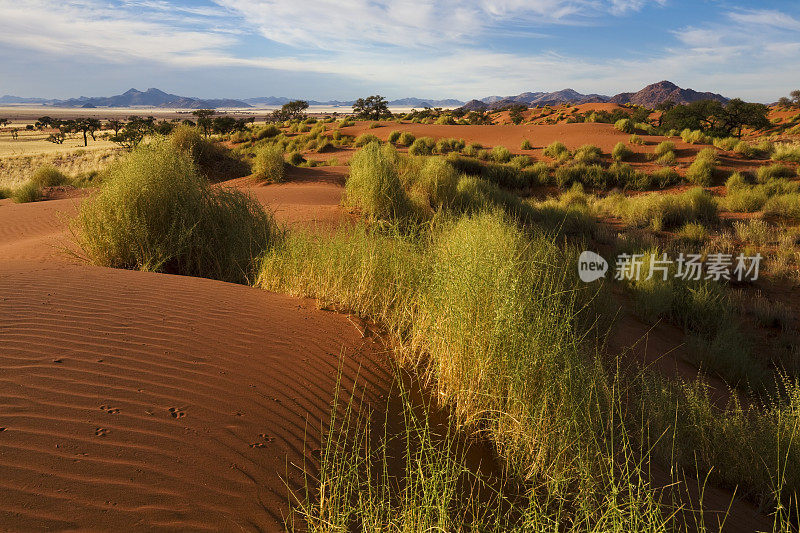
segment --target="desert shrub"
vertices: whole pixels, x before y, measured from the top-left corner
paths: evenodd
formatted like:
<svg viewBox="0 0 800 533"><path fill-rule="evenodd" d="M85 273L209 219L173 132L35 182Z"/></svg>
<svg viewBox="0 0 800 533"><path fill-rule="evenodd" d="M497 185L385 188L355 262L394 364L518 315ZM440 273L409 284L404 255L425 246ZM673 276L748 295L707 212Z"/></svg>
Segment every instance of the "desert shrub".
<svg viewBox="0 0 800 533"><path fill-rule="evenodd" d="M538 162L530 166L519 172L518 177L518 181L523 188L528 187L548 184L550 180L550 168L545 162Z"/></svg>
<svg viewBox="0 0 800 533"><path fill-rule="evenodd" d="M446 159L439 157L433 157L426 160L420 171L417 186L421 188L428 199L432 208L451 205L456 200L458 181L458 174L452 165Z"/></svg>
<svg viewBox="0 0 800 533"><path fill-rule="evenodd" d="M242 160L234 155L230 150L203 137L197 127L182 125L175 128L167 138L170 145L175 149L188 154L201 174L211 180L216 181L244 176L249 173L249 166Z"/></svg>
<svg viewBox="0 0 800 533"><path fill-rule="evenodd" d="M724 138L713 138L713 145L721 150L730 151L734 150L737 145L739 144L740 140L735 137L728 137Z"/></svg>
<svg viewBox="0 0 800 533"><path fill-rule="evenodd" d="M569 155L569 151L566 146L562 143L558 141L555 141L543 149L543 154L546 156L555 159L563 159Z"/></svg>
<svg viewBox="0 0 800 533"><path fill-rule="evenodd" d="M436 119L435 123L439 125L455 125L456 123L454 119L451 115L447 114L443 114Z"/></svg>
<svg viewBox="0 0 800 533"><path fill-rule="evenodd" d="M651 183L659 188L664 188L675 185L681 182L681 177L675 169L668 168L664 168L653 171L650 175Z"/></svg>
<svg viewBox="0 0 800 533"><path fill-rule="evenodd" d="M397 143L400 138L401 134L401 132L397 130L395 130L390 133L388 137L388 141L392 143Z"/></svg>
<svg viewBox="0 0 800 533"><path fill-rule="evenodd" d="M523 140L521 143L521 149L524 150L531 150L532 148L532 146L529 140L527 139L523 139Z"/></svg>
<svg viewBox="0 0 800 533"><path fill-rule="evenodd" d="M168 143L158 142L147 146L141 146L113 166L99 193L85 202L73 222L74 235L85 258L93 263L110 267L157 271L246 283L251 280L256 259L281 236L272 219L255 200L236 190L212 186L199 173L187 154L173 149Z"/></svg>
<svg viewBox="0 0 800 533"><path fill-rule="evenodd" d="M482 173L484 166L481 162L473 158L463 156L453 153L447 155L447 160L455 169L459 173L474 175L479 175Z"/></svg>
<svg viewBox="0 0 800 533"><path fill-rule="evenodd" d="M716 154L713 149L702 149L697 155L694 162L688 168L686 174L687 181L694 184L704 186L710 186L713 181L713 177L716 165Z"/></svg>
<svg viewBox="0 0 800 533"><path fill-rule="evenodd" d="M675 144L670 141L663 141L656 146L654 150L654 154L656 157L660 157L666 154L672 152L674 155L675 148Z"/></svg>
<svg viewBox="0 0 800 533"><path fill-rule="evenodd" d="M576 162L588 164L598 163L600 161L602 153L600 149L596 146L587 144L579 147L574 153L573 157Z"/></svg>
<svg viewBox="0 0 800 533"><path fill-rule="evenodd" d="M676 232L676 236L681 240L695 244L701 244L708 238L709 232L705 226L699 223L693 222L687 222Z"/></svg>
<svg viewBox="0 0 800 533"><path fill-rule="evenodd" d="M712 196L701 188L697 187L677 195L657 193L628 198L622 195L611 195L597 202L598 207L609 214L617 216L630 225L641 227L650 226L657 231L671 229L682 225L688 222L696 222L704 224L714 224L718 219L717 206Z"/></svg>
<svg viewBox="0 0 800 533"><path fill-rule="evenodd" d="M657 135L657 129L652 125L648 123L644 122L639 122L634 124L634 128L635 130L644 132L647 135Z"/></svg>
<svg viewBox="0 0 800 533"><path fill-rule="evenodd" d="M673 166L677 163L677 158L674 151L669 151L658 157L655 161L658 165L665 166Z"/></svg>
<svg viewBox="0 0 800 533"><path fill-rule="evenodd" d="M36 187L50 187L64 185L69 183L70 179L52 165L43 165L36 170L30 180Z"/></svg>
<svg viewBox="0 0 800 533"><path fill-rule="evenodd" d="M252 136L252 140L262 140L267 138L271 138L281 134L280 128L274 124L269 124L258 128L253 131Z"/></svg>
<svg viewBox="0 0 800 533"><path fill-rule="evenodd" d="M632 156L634 152L625 144L619 141L614 147L611 154L614 161L624 161Z"/></svg>
<svg viewBox="0 0 800 533"><path fill-rule="evenodd" d="M790 194L783 194L770 197L764 205L763 210L765 215L770 215L793 219L800 219L800 193L794 193Z"/></svg>
<svg viewBox="0 0 800 533"><path fill-rule="evenodd" d="M756 177L759 182L764 183L771 179L780 178L790 178L796 175L795 171L790 167L776 163L776 164L767 165L759 167L756 172Z"/></svg>
<svg viewBox="0 0 800 533"><path fill-rule="evenodd" d="M41 187L32 181L30 180L15 188L11 193L10 198L16 203L26 203L38 201L42 198L42 191Z"/></svg>
<svg viewBox="0 0 800 533"><path fill-rule="evenodd" d="M455 152L459 151L463 149L465 144L463 140L451 138L443 138L436 141L435 148L434 148L437 153L441 154L445 154L449 152Z"/></svg>
<svg viewBox="0 0 800 533"><path fill-rule="evenodd" d="M623 118L615 122L614 127L618 130L623 133L629 134L633 134L635 130L634 124L631 120L627 118Z"/></svg>
<svg viewBox="0 0 800 533"><path fill-rule="evenodd" d="M492 159L496 162L501 163L505 163L511 160L512 155L510 151L506 147L502 146L495 146L492 150L491 155Z"/></svg>
<svg viewBox="0 0 800 533"><path fill-rule="evenodd" d="M354 145L357 147L362 147L370 143L380 143L380 140L374 135L365 133L358 136L355 140Z"/></svg>
<svg viewBox="0 0 800 533"><path fill-rule="evenodd" d="M277 145L268 145L259 148L253 162L253 174L257 179L266 181L279 182L283 181L285 177L285 166L283 150Z"/></svg>
<svg viewBox="0 0 800 533"><path fill-rule="evenodd" d="M645 140L640 137L640 136L636 134L632 134L629 139L629 143L632 144L637 145L641 145L645 144Z"/></svg>
<svg viewBox="0 0 800 533"><path fill-rule="evenodd" d="M740 141L734 146L733 151L739 154L745 158L751 158L755 156L757 152L757 150L744 140Z"/></svg>
<svg viewBox="0 0 800 533"><path fill-rule="evenodd" d="M711 142L711 138L706 135L700 130L693 130L686 128L681 133L681 137L684 142L691 144L707 144Z"/></svg>
<svg viewBox="0 0 800 533"><path fill-rule="evenodd" d="M405 146L411 146L414 142L416 138L414 135L409 132L402 132L398 139L398 144Z"/></svg>
<svg viewBox="0 0 800 533"><path fill-rule="evenodd" d="M325 153L333 151L336 149L335 145L329 140L323 138L317 143L316 152L319 153Z"/></svg>
<svg viewBox="0 0 800 533"><path fill-rule="evenodd" d="M610 174L599 165L589 165L582 163L577 163L572 165L566 165L559 167L555 171L554 178L557 185L561 188L568 188L577 182L589 187L601 189L605 189L609 187Z"/></svg>
<svg viewBox="0 0 800 533"><path fill-rule="evenodd" d="M299 151L293 151L288 158L288 163L294 166L298 166L302 164L302 163L306 161L305 159Z"/></svg>
<svg viewBox="0 0 800 533"><path fill-rule="evenodd" d="M422 155L431 155L436 145L435 140L429 137L422 137L414 140L409 149L409 154L417 156Z"/></svg>
<svg viewBox="0 0 800 533"><path fill-rule="evenodd" d="M798 163L800 163L800 143L781 143L775 145L772 153L771 158L776 161L788 161Z"/></svg>
<svg viewBox="0 0 800 533"><path fill-rule="evenodd" d="M733 223L734 232L741 241L752 243L761 246L765 245L774 240L775 233L770 225L765 221L758 219L752 219L747 221L737 221Z"/></svg>
<svg viewBox="0 0 800 533"><path fill-rule="evenodd" d="M359 209L367 218L387 220L404 217L409 214L411 205L400 181L397 166L397 151L390 145L381 146L377 143L370 143L355 153L350 163L350 173L345 184L345 201L348 206Z"/></svg>
<svg viewBox="0 0 800 533"><path fill-rule="evenodd" d="M382 127L382 126L383 125L378 122L372 122L369 127L370 129L374 129Z"/></svg>
<svg viewBox="0 0 800 533"><path fill-rule="evenodd" d="M13 190L9 188L5 187L0 187L0 200L8 198L10 198L13 193Z"/></svg>
<svg viewBox="0 0 800 533"><path fill-rule="evenodd" d="M470 143L469 145L465 146L463 150L462 149L462 154L471 157L478 157L479 152L482 148L482 145L478 143Z"/></svg>
<svg viewBox="0 0 800 533"><path fill-rule="evenodd" d="M520 169L524 168L528 166L533 162L530 156L524 155L519 155L513 157L510 162L511 165Z"/></svg>
<svg viewBox="0 0 800 533"><path fill-rule="evenodd" d="M519 182L520 170L513 166L495 163L487 163L483 168L481 175L482 178L492 183L505 188L522 188L523 184Z"/></svg>

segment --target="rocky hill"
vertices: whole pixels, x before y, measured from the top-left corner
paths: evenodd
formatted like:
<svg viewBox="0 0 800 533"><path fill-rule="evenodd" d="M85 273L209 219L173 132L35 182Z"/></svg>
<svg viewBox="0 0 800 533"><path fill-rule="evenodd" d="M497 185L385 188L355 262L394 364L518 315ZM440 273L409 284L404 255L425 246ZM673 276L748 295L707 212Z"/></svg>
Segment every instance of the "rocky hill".
<svg viewBox="0 0 800 533"><path fill-rule="evenodd" d="M715 100L725 103L729 99L717 93L705 92L700 92L690 89L683 89L671 82L667 81L662 81L647 86L638 92L632 93L621 93L608 100L612 103L623 104L630 103L646 107L651 109L666 101L672 101L678 104L687 104L695 101L704 100Z"/></svg>

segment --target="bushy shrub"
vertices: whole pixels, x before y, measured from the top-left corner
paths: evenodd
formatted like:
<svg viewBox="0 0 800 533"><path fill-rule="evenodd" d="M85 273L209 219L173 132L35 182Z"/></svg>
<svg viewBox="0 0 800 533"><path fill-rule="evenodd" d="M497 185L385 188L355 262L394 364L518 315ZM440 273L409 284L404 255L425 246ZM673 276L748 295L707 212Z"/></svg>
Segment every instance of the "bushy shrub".
<svg viewBox="0 0 800 533"><path fill-rule="evenodd" d="M670 229L678 227L688 222L696 222L704 224L714 224L718 219L717 205L712 196L701 188L697 187L677 195L657 193L628 198L623 195L611 195L599 201L598 207L611 215L620 217L628 224L640 227L650 226L657 231Z"/></svg>
<svg viewBox="0 0 800 533"><path fill-rule="evenodd" d="M403 146L411 146L414 142L416 138L414 135L409 132L402 132L399 137L397 143Z"/></svg>
<svg viewBox="0 0 800 533"><path fill-rule="evenodd" d="M700 130L693 130L686 128L681 133L681 137L684 142L691 144L707 144L711 142L711 138L706 135Z"/></svg>
<svg viewBox="0 0 800 533"><path fill-rule="evenodd" d="M634 124L631 120L627 118L623 118L615 122L614 127L618 130L623 133L629 134L633 134L635 130Z"/></svg>
<svg viewBox="0 0 800 533"><path fill-rule="evenodd" d="M640 137L640 136L636 134L632 134L629 139L629 143L632 144L637 145L641 145L645 144L645 140Z"/></svg>
<svg viewBox="0 0 800 533"><path fill-rule="evenodd" d="M673 152L674 154L675 148L675 144L670 141L663 141L656 146L654 150L654 154L657 158L662 156L668 153Z"/></svg>
<svg viewBox="0 0 800 533"><path fill-rule="evenodd" d="M681 240L695 244L701 244L708 238L709 232L705 226L699 223L693 222L687 222L676 232L676 236Z"/></svg>
<svg viewBox="0 0 800 533"><path fill-rule="evenodd" d="M774 196L768 199L763 208L764 214L769 215L776 216L798 220L800 217L800 193L794 193L792 194L785 194Z"/></svg>
<svg viewBox="0 0 800 533"><path fill-rule="evenodd" d="M279 145L268 145L258 149L253 164L253 173L256 179L274 182L280 182L284 180L285 176L285 165L283 151Z"/></svg>
<svg viewBox="0 0 800 533"><path fill-rule="evenodd" d="M141 146L113 166L98 195L85 201L73 223L74 235L85 258L96 264L112 267L164 272L246 283L252 280L256 259L281 236L272 219L255 200L236 190L212 186L197 171L188 154L174 150L168 143L157 142L151 145Z"/></svg>
<svg viewBox="0 0 800 533"><path fill-rule="evenodd" d="M451 115L447 114L443 114L436 119L435 123L439 125L455 125L456 123L454 119Z"/></svg>
<svg viewBox="0 0 800 533"><path fill-rule="evenodd" d="M420 171L419 178L417 184L421 187L429 201L431 207L449 206L455 201L457 193L458 179L458 174L451 164L443 158L439 157L433 157L426 160Z"/></svg>
<svg viewBox="0 0 800 533"><path fill-rule="evenodd" d="M681 182L681 177L676 170L669 168L664 168L653 171L650 175L650 181L655 186L662 189L677 184Z"/></svg>
<svg viewBox="0 0 800 533"><path fill-rule="evenodd" d="M634 153L627 145L619 141L614 147L611 154L614 161L624 161L632 156Z"/></svg>
<svg viewBox="0 0 800 533"><path fill-rule="evenodd" d="M724 138L713 138L713 145L718 148L725 151L733 151L740 141L737 137L728 137Z"/></svg>
<svg viewBox="0 0 800 533"><path fill-rule="evenodd" d="M462 150L462 154L471 157L478 157L479 152L482 148L482 145L478 143L470 143Z"/></svg>
<svg viewBox="0 0 800 533"><path fill-rule="evenodd" d="M397 143L401 135L401 131L395 130L390 133L388 137L388 141L393 143Z"/></svg>
<svg viewBox="0 0 800 533"><path fill-rule="evenodd" d="M759 182L764 183L775 178L790 178L796 175L795 171L790 167L776 163L776 164L767 165L759 167L756 173L757 179Z"/></svg>
<svg viewBox="0 0 800 533"><path fill-rule="evenodd" d="M302 163L306 161L305 159L299 151L293 151L289 156L288 160L289 164L294 166L298 166L302 164Z"/></svg>
<svg viewBox="0 0 800 533"><path fill-rule="evenodd" d="M588 164L598 163L601 159L602 152L599 147L589 144L581 146L575 150L573 157L576 162Z"/></svg>
<svg viewBox="0 0 800 533"><path fill-rule="evenodd" d="M374 129L382 127L382 126L383 125L378 122L372 122L369 127L370 129Z"/></svg>
<svg viewBox="0 0 800 533"><path fill-rule="evenodd" d="M687 181L694 184L704 186L710 186L713 181L713 177L716 165L716 152L712 149L709 148L699 151L694 161L687 170L686 177Z"/></svg>
<svg viewBox="0 0 800 533"><path fill-rule="evenodd" d="M571 165L566 165L558 167L555 171L554 178L556 183L560 188L565 189L572 186L576 183L580 183L588 187L603 189L608 188L610 176L608 172L599 165L589 165L582 163L576 163Z"/></svg>
<svg viewBox="0 0 800 533"><path fill-rule="evenodd" d="M528 166L533 162L530 156L524 155L519 155L513 157L510 162L511 165L520 169L524 168Z"/></svg>
<svg viewBox="0 0 800 533"><path fill-rule="evenodd" d="M745 141L739 141L732 150L745 158L751 158L755 156L758 151Z"/></svg>
<svg viewBox="0 0 800 533"><path fill-rule="evenodd" d="M505 163L511 160L512 155L510 151L506 147L502 146L495 146L492 150L491 155L492 159L496 162L501 163Z"/></svg>
<svg viewBox="0 0 800 533"><path fill-rule="evenodd" d="M562 159L569 155L569 151L566 146L562 143L558 141L555 141L543 149L543 154L548 157L555 159Z"/></svg>
<svg viewBox="0 0 800 533"><path fill-rule="evenodd" d="M800 163L800 143L781 143L775 145L771 157L774 161L788 161L798 163Z"/></svg>
<svg viewBox="0 0 800 533"><path fill-rule="evenodd" d="M479 175L482 173L484 166L481 162L473 158L462 156L451 152L447 157L447 161L454 167L457 172L472 175Z"/></svg>
<svg viewBox="0 0 800 533"><path fill-rule="evenodd" d="M430 155L432 154L436 144L435 140L429 137L422 137L414 140L409 149L409 154L417 156L422 155Z"/></svg>
<svg viewBox="0 0 800 533"><path fill-rule="evenodd" d="M376 136L372 134L365 133L358 136L355 140L354 145L357 147L362 147L370 143L380 143L380 140Z"/></svg>
<svg viewBox="0 0 800 533"><path fill-rule="evenodd" d="M335 145L329 140L323 138L317 142L316 153L325 153L335 151L336 149Z"/></svg>
<svg viewBox="0 0 800 533"><path fill-rule="evenodd" d="M370 143L355 153L350 163L350 173L345 184L345 201L347 205L359 209L367 218L386 220L404 217L410 212L410 202L400 182L397 166L397 151L390 145L381 146L377 143Z"/></svg>
<svg viewBox="0 0 800 533"><path fill-rule="evenodd" d="M262 140L266 138L271 138L280 135L281 131L279 127L274 124L268 124L264 126L254 130L252 134L252 140Z"/></svg>
<svg viewBox="0 0 800 533"><path fill-rule="evenodd" d="M523 140L521 143L521 149L524 150L531 150L532 148L532 146L529 140L527 139L523 139Z"/></svg>
<svg viewBox="0 0 800 533"><path fill-rule="evenodd" d="M233 154L230 150L203 137L200 132L199 128L186 125L182 125L175 128L167 138L170 145L176 150L186 153L195 164L200 174L213 181L217 181L244 176L248 174L250 169L246 162Z"/></svg>
<svg viewBox="0 0 800 533"><path fill-rule="evenodd" d="M447 154L448 152L459 151L463 149L465 145L464 141L460 139L450 138L443 138L436 141L435 151L440 154Z"/></svg>
<svg viewBox="0 0 800 533"><path fill-rule="evenodd" d="M28 181L17 187L11 192L10 197L15 203L26 203L38 201L42 198L42 191L41 187L29 179Z"/></svg>
<svg viewBox="0 0 800 533"><path fill-rule="evenodd" d="M63 185L69 183L70 179L52 165L43 165L36 170L30 180L36 187L51 187Z"/></svg>

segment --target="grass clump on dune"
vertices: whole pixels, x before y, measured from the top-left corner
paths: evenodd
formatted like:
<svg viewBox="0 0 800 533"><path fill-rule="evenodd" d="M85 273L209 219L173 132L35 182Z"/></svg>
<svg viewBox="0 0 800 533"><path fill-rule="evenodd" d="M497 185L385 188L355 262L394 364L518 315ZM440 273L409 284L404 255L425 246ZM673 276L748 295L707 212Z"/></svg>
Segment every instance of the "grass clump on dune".
<svg viewBox="0 0 800 533"><path fill-rule="evenodd" d="M717 160L716 153L713 149L707 148L698 152L694 162L688 167L686 175L686 179L691 183L702 186L710 186L712 183Z"/></svg>
<svg viewBox="0 0 800 533"><path fill-rule="evenodd" d="M800 143L781 143L775 145L772 152L771 158L776 161L787 161L800 163Z"/></svg>
<svg viewBox="0 0 800 533"><path fill-rule="evenodd" d="M359 209L366 217L373 219L392 219L405 217L411 210L411 204L401 183L397 168L397 161L398 155L395 149L389 145L382 146L377 143L370 143L354 154L350 164L350 173L345 184L345 201L348 206Z"/></svg>
<svg viewBox="0 0 800 533"><path fill-rule="evenodd" d="M37 201L41 199L43 194L42 192L42 188L31 180L29 180L11 191L10 198L16 203L28 203Z"/></svg>
<svg viewBox="0 0 800 533"><path fill-rule="evenodd" d="M253 164L253 175L259 180L275 182L282 182L285 177L285 164L283 151L279 144L262 146L257 152Z"/></svg>
<svg viewBox="0 0 800 533"><path fill-rule="evenodd" d="M602 152L599 147L588 144L581 146L575 150L573 157L574 160L579 163L590 164L594 164L599 162L602 156Z"/></svg>
<svg viewBox="0 0 800 533"><path fill-rule="evenodd" d="M112 167L98 194L84 202L72 224L73 234L85 259L95 264L112 267L172 273L245 283L252 279L257 258L281 236L272 218L255 200L238 191L213 186L201 175L187 154L174 150L167 142L157 142L152 145L139 147Z"/></svg>
<svg viewBox="0 0 800 533"><path fill-rule="evenodd" d="M614 127L619 131L623 133L629 134L633 134L635 130L635 125L631 120L627 118L623 118L615 122Z"/></svg>
<svg viewBox="0 0 800 533"><path fill-rule="evenodd" d="M569 156L569 151L566 146L562 143L558 141L555 141L543 149L543 155L558 160L564 159Z"/></svg>
<svg viewBox="0 0 800 533"><path fill-rule="evenodd" d="M69 178L52 165L43 165L36 170L30 181L38 187L51 187L65 185L70 182Z"/></svg>
<svg viewBox="0 0 800 533"><path fill-rule="evenodd" d="M634 152L625 144L619 141L612 150L611 154L614 161L624 161L628 159L632 156Z"/></svg>
<svg viewBox="0 0 800 533"><path fill-rule="evenodd" d="M362 147L368 144L373 143L380 143L380 140L376 136L372 134L365 133L360 135L355 139L354 144L357 147Z"/></svg>
<svg viewBox="0 0 800 533"><path fill-rule="evenodd" d="M191 158L200 174L213 181L219 181L246 176L250 171L249 166L242 160L237 157L227 148L203 138L198 128L181 124L167 138L173 149L185 152Z"/></svg>
<svg viewBox="0 0 800 533"><path fill-rule="evenodd" d="M756 173L757 180L761 183L765 183L772 179L781 178L793 178L797 173L790 167L775 163L777 164L767 165L759 167Z"/></svg>
<svg viewBox="0 0 800 533"><path fill-rule="evenodd" d="M641 227L651 226L656 231L675 228L689 222L696 222L706 224L712 224L718 221L718 215L716 203L709 193L698 187L680 194L650 194L634 197L626 197L620 194L614 194L598 201L598 207L610 215L619 217L630 225Z"/></svg>

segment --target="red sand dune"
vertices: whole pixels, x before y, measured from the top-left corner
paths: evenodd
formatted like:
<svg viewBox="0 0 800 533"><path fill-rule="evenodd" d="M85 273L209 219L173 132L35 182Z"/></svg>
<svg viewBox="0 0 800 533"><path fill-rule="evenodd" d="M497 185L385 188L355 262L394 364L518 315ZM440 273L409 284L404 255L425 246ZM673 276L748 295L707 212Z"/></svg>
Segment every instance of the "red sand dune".
<svg viewBox="0 0 800 533"><path fill-rule="evenodd" d="M312 461L330 411L340 365L343 392L352 390L356 375L369 400L383 397L393 378L371 339L362 337L363 326L344 315L318 310L312 302L211 280L77 265L58 248L68 243L67 220L75 210L76 199L25 204L0 203L0 447L0 528L14 530L69 529L116 530L283 530L281 519L288 514L288 488L301 488L304 461ZM305 195L288 184L264 193L268 202L292 197L291 213L303 212L303 206L335 206L340 194L323 183Z"/></svg>

